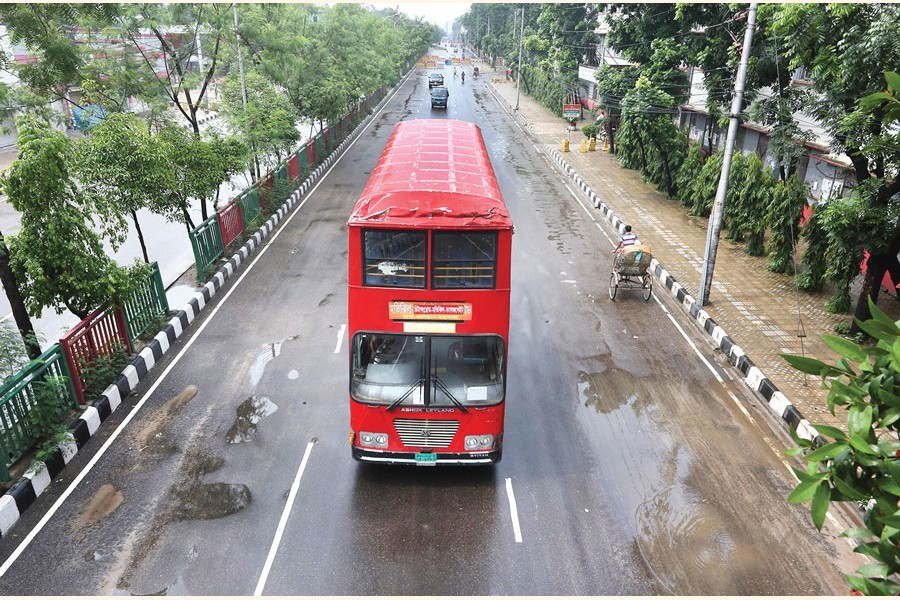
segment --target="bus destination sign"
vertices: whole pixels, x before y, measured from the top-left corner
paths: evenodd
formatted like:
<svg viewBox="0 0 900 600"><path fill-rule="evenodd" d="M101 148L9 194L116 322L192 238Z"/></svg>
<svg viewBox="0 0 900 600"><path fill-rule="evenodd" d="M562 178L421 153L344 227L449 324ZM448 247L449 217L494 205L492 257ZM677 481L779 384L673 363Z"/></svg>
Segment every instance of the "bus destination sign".
<svg viewBox="0 0 900 600"><path fill-rule="evenodd" d="M406 321L415 320L441 321L445 320L456 321L468 321L472 319L472 303L460 302L426 302L392 301L389 304L389 315L392 320Z"/></svg>

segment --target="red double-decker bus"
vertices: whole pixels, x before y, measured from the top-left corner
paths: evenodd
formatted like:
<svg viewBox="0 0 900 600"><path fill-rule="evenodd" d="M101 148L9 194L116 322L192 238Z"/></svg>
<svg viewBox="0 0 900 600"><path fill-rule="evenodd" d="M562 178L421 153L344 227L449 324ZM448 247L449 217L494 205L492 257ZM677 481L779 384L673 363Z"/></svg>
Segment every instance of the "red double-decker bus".
<svg viewBox="0 0 900 600"><path fill-rule="evenodd" d="M472 123L450 120L413 120L397 124L348 222L348 334L350 338L350 410L352 454L355 459L370 462L425 465L491 464L500 461L502 451L509 328L511 243L513 227L478 127Z"/></svg>

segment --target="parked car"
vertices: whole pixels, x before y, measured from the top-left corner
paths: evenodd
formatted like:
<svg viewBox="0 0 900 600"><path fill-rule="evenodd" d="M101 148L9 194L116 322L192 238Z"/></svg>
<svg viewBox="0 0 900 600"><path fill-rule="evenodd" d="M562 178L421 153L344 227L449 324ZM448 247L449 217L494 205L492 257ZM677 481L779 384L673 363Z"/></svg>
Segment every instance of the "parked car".
<svg viewBox="0 0 900 600"><path fill-rule="evenodd" d="M429 76L429 89L439 86L444 86L444 79L442 73L431 73Z"/></svg>
<svg viewBox="0 0 900 600"><path fill-rule="evenodd" d="M431 89L431 108L441 107L446 109L448 104L449 90L445 87L435 87Z"/></svg>

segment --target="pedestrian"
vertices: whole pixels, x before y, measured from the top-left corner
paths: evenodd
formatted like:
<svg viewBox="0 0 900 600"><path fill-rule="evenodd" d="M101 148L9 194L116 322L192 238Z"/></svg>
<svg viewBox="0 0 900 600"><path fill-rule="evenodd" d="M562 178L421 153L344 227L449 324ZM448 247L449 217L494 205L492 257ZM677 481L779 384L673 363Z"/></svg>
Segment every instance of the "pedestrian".
<svg viewBox="0 0 900 600"><path fill-rule="evenodd" d="M621 236L619 243L613 251L614 253L618 253L626 247L631 246L638 243L637 237L632 231L632 227L629 223L629 225L625 225L624 232Z"/></svg>

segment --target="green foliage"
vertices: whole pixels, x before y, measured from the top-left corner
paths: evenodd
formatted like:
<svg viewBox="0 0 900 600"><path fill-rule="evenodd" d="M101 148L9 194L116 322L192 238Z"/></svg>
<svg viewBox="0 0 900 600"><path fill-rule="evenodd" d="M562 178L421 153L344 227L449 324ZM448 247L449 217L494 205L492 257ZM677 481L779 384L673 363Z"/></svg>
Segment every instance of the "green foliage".
<svg viewBox="0 0 900 600"><path fill-rule="evenodd" d="M828 242L827 232L821 224L821 219L816 210L811 215L805 226L801 229L801 237L806 239L806 247L801 262L806 265L806 269L797 276L798 286L800 290L808 292L816 292L821 290L824 282L826 270L826 255Z"/></svg>
<svg viewBox="0 0 900 600"><path fill-rule="evenodd" d="M621 115L622 125L616 137L621 150L629 154L623 161L634 165L636 157L634 151L635 145L638 152L641 171L645 178L665 190L670 197L676 197L675 174L687 152L687 140L677 129L672 119L674 104L672 96L657 88L647 76L641 75L633 89L627 92L621 103Z"/></svg>
<svg viewBox="0 0 900 600"><path fill-rule="evenodd" d="M49 376L32 382L31 387L33 394L31 398L32 403L26 418L27 429L35 443L45 453L52 448L61 436L69 431L62 420L68 411L68 392L67 377Z"/></svg>
<svg viewBox="0 0 900 600"><path fill-rule="evenodd" d="M112 113L74 143L74 159L71 163L73 171L79 182L81 191L96 206L102 206L116 228L110 231L109 240L115 250L125 241L128 231L126 216L146 207L160 213L160 207L168 202L169 197L166 191L172 187L171 180L176 170L169 161L164 149L150 133L145 122L132 114Z"/></svg>
<svg viewBox="0 0 900 600"><path fill-rule="evenodd" d="M772 187L775 183L757 155L753 153L743 157L745 168L742 185L734 187L731 199L732 211L731 221L747 235L745 252L749 255L758 257L764 253L764 235L772 213L766 209L770 204L772 196Z"/></svg>
<svg viewBox="0 0 900 600"><path fill-rule="evenodd" d="M800 482L788 497L790 503L809 502L813 523L821 530L830 502L854 502L864 507L864 527L843 532L844 537L862 540L854 551L868 556L876 562L846 577L851 587L867 595L897 595L900 591L897 575L900 570L900 465L896 462L900 451L900 383L896 375L900 368L900 321L894 322L870 300L869 306L873 319L856 323L865 333L877 340L876 347L864 347L843 338L825 335L822 339L841 357L833 367L812 358L790 355L782 355L796 370L822 377L822 387L828 390L827 405L832 415L839 406L847 415L847 430L821 425L814 425L824 442L819 444L794 436L799 448L790 453L802 455L807 463L807 470L794 470Z"/></svg>
<svg viewBox="0 0 900 600"><path fill-rule="evenodd" d="M884 90L885 73L895 72L900 60L900 50L896 33L900 27L900 5L852 3L844 4L786 3L773 6L770 32L782 42L782 56L787 59L789 68L806 67L814 84L814 95L804 108L816 117L833 139L832 152L843 152L851 160L857 184L852 201L838 205L849 210L845 217L829 209L822 223L830 241L826 256L828 276L838 288L836 296L828 303L829 308L842 311L851 307L849 285L858 270L861 258L860 241L864 240L876 264L886 265L900 250L900 222L895 218L900 190L900 155L897 151L896 121L885 121L887 104L867 99ZM882 271L870 269L856 302L855 315L860 322L868 319L868 302L864 297L877 298Z"/></svg>
<svg viewBox="0 0 900 600"><path fill-rule="evenodd" d="M29 364L30 360L26 352L22 337L12 324L4 322L0 324L0 386L4 382L15 376L20 371Z"/></svg>
<svg viewBox="0 0 900 600"><path fill-rule="evenodd" d="M900 121L900 73L889 71L884 74L887 85L887 89L882 92L877 92L860 99L859 105L862 110L873 112L880 110L883 114L882 120L885 125Z"/></svg>
<svg viewBox="0 0 900 600"><path fill-rule="evenodd" d="M616 144L617 150L616 155L619 162L626 168L637 170L643 172L646 164L646 160L642 151L640 135L635 125L632 121L623 121L616 132Z"/></svg>
<svg viewBox="0 0 900 600"><path fill-rule="evenodd" d="M589 139L597 137L600 128L596 125L589 124L582 127L582 132L585 136L585 137Z"/></svg>
<svg viewBox="0 0 900 600"><path fill-rule="evenodd" d="M84 398L91 400L99 397L102 393L116 378L128 364L129 354L124 344L117 340L111 343L107 351L94 358L82 360L80 366L84 388Z"/></svg>
<svg viewBox="0 0 900 600"><path fill-rule="evenodd" d="M706 217L710 215L717 191L723 163L723 152L720 150L707 159L690 189L690 204L692 208L690 214L697 217Z"/></svg>
<svg viewBox="0 0 900 600"><path fill-rule="evenodd" d="M18 235L7 238L10 255L10 267L15 276L30 314L39 317L45 308L52 307L60 314L66 309L81 318L132 286L127 272L107 256L99 231L114 232L115 223L108 206L96 204L79 190L71 178L67 159L71 153L70 140L63 134L26 115L17 119L19 155L2 179L2 185L13 207L21 213L21 228Z"/></svg>
<svg viewBox="0 0 900 600"><path fill-rule="evenodd" d="M850 196L845 198L833 198L816 211L821 217L821 225L826 232L828 242L825 254L826 267L825 276L835 284L836 293L826 304L826 308L832 312L845 313L851 309L850 286L858 274L864 251L881 251L880 244L889 243L899 217L900 205L896 204L880 205L873 203L876 189L882 185L882 181L869 179L854 189Z"/></svg>
<svg viewBox="0 0 900 600"><path fill-rule="evenodd" d="M251 72L245 74L246 106L243 100L242 82L238 76L228 75L220 87L222 97L221 106L221 113L230 129L240 135L246 145L254 149L258 156L267 158L277 163L281 156L286 155L299 139L301 135L295 126L298 116L295 109L286 96L279 93L271 82L257 73ZM343 115L343 101L340 106Z"/></svg>
<svg viewBox="0 0 900 600"><path fill-rule="evenodd" d="M689 207L693 206L693 186L698 178L704 163L702 148L701 144L690 142L685 160L683 161L676 174L675 179L675 183L679 192L678 196L680 204Z"/></svg>
<svg viewBox="0 0 900 600"><path fill-rule="evenodd" d="M773 189L768 211L771 234L767 248L770 261L768 267L770 271L790 275L794 275L794 251L799 236L798 225L803 213L803 209L807 204L807 186L795 176L791 176L787 181L779 182Z"/></svg>
<svg viewBox="0 0 900 600"><path fill-rule="evenodd" d="M203 216L207 217L206 204L209 199L217 195L220 186L245 168L250 156L247 145L237 136L221 137L214 135L205 139L180 127L169 126L162 129L156 136L172 175L166 182L168 187L161 190L159 201L153 205L154 212L164 215L169 222L181 222L193 228L188 211L192 200L201 200L203 204ZM171 167L178 164L178 168Z"/></svg>

